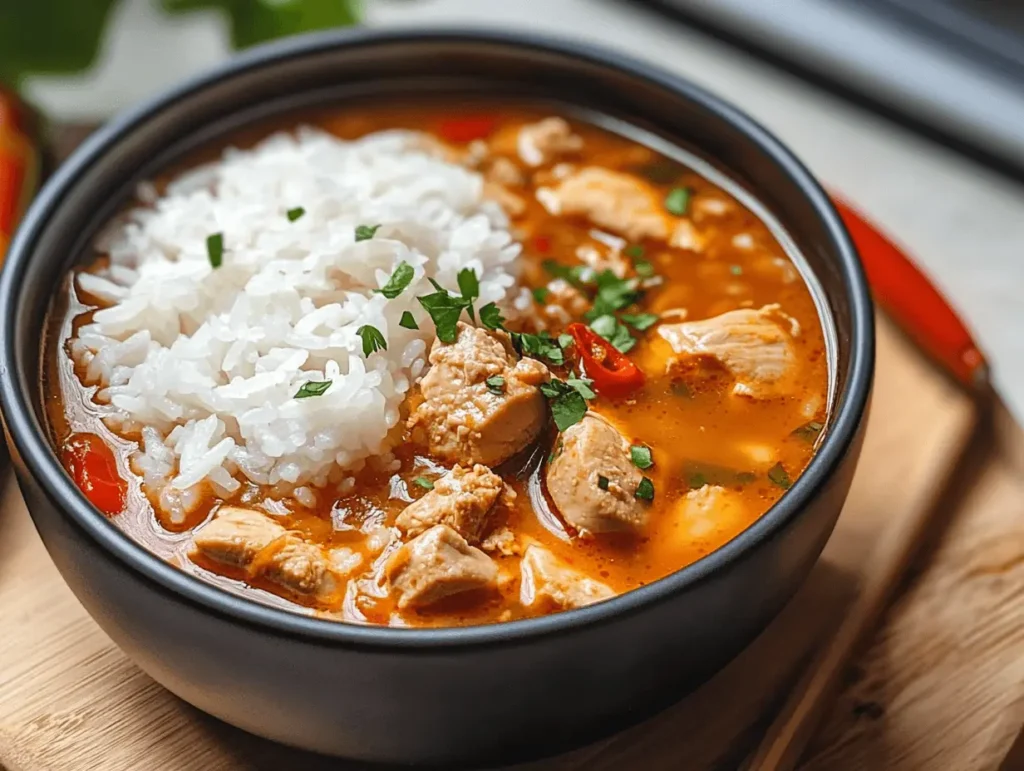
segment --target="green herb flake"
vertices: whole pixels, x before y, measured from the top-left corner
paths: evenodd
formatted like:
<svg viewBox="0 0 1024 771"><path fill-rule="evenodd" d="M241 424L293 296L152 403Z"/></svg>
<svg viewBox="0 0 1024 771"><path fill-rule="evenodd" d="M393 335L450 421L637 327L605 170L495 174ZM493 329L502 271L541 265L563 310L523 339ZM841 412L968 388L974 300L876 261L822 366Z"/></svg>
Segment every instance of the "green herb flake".
<svg viewBox="0 0 1024 771"><path fill-rule="evenodd" d="M574 344L574 339L569 333L563 333L558 336L557 341L559 346L563 349L567 348Z"/></svg>
<svg viewBox="0 0 1024 771"><path fill-rule="evenodd" d="M386 340L380 331L372 325L363 325L356 331L362 340L362 349L365 357L369 357L374 352L378 350L387 350L387 345Z"/></svg>
<svg viewBox="0 0 1024 771"><path fill-rule="evenodd" d="M355 241L359 242L372 239L381 226L380 224L371 226L367 225L360 225L355 228Z"/></svg>
<svg viewBox="0 0 1024 771"><path fill-rule="evenodd" d="M460 297L454 297L436 283L432 281L437 291L429 295L417 297L418 301L430 316L435 326L438 338L445 343L451 343L455 341L458 321L467 303Z"/></svg>
<svg viewBox="0 0 1024 771"><path fill-rule="evenodd" d="M434 489L434 483L428 479L421 476L413 480L414 484L424 489L429 491Z"/></svg>
<svg viewBox="0 0 1024 771"><path fill-rule="evenodd" d="M491 393L497 395L504 395L506 388L506 383L504 377L500 376L494 376L486 378L485 382L486 386Z"/></svg>
<svg viewBox="0 0 1024 771"><path fill-rule="evenodd" d="M577 391L585 400L591 400L596 398L596 394L592 388L593 380L585 377L578 377L574 375L570 375L567 379L566 383Z"/></svg>
<svg viewBox="0 0 1024 771"><path fill-rule="evenodd" d="M641 500L652 501L654 498L655 491L653 483L647 476L643 477L634 494L635 498Z"/></svg>
<svg viewBox="0 0 1024 771"><path fill-rule="evenodd" d="M224 242L222 233L216 233L208 236L206 240L206 247L209 261L212 268L216 269L221 267L223 260Z"/></svg>
<svg viewBox="0 0 1024 771"><path fill-rule="evenodd" d="M457 281L462 298L466 306L467 313L474 322L476 320L473 303L479 296L479 281L475 271L471 268L465 268L458 273L457 277Z"/></svg>
<svg viewBox="0 0 1024 771"><path fill-rule="evenodd" d="M635 347L636 341L629 332L629 330L612 315L603 315L593 320L590 325L591 329L606 340L623 354Z"/></svg>
<svg viewBox="0 0 1024 771"><path fill-rule="evenodd" d="M548 399L555 424L559 431L563 431L581 421L587 412L586 400L576 388L554 377L551 381L540 385L541 393Z"/></svg>
<svg viewBox="0 0 1024 771"><path fill-rule="evenodd" d="M413 279L414 275L414 269L403 260L395 269L384 286L374 291L384 296L390 300L395 299L409 286Z"/></svg>
<svg viewBox="0 0 1024 771"><path fill-rule="evenodd" d="M791 486L792 482L788 474L781 463L777 463L771 467L767 473L768 479L775 485L784 490L788 490Z"/></svg>
<svg viewBox="0 0 1024 771"><path fill-rule="evenodd" d="M526 333L517 334L513 336L513 343L521 354L549 362L556 365L564 364L564 353L556 340L552 339L549 333L545 331L537 335Z"/></svg>
<svg viewBox="0 0 1024 771"><path fill-rule="evenodd" d="M550 291L545 287L536 287L531 290L534 300L539 304L545 304L550 293Z"/></svg>
<svg viewBox="0 0 1024 771"><path fill-rule="evenodd" d="M630 314L622 314L621 319L628 325L639 331L645 331L659 321L659 315L648 313L643 313L634 315Z"/></svg>
<svg viewBox="0 0 1024 771"><path fill-rule="evenodd" d="M487 304L480 308L479 313L480 321L487 329L494 330L503 329L505 319L496 304L492 302Z"/></svg>
<svg viewBox="0 0 1024 771"><path fill-rule="evenodd" d="M332 385L332 381L328 380L326 381L308 381L301 386L295 394L293 398L297 399L301 399L320 396L324 394Z"/></svg>
<svg viewBox="0 0 1024 771"><path fill-rule="evenodd" d="M640 469L644 470L650 468L653 464L652 452L649 447L641 445L633 445L630 449L631 458L633 465Z"/></svg>
<svg viewBox="0 0 1024 771"><path fill-rule="evenodd" d="M731 275L735 276L739 276L743 274L743 270L741 266L735 264L730 266L730 271Z"/></svg>
<svg viewBox="0 0 1024 771"><path fill-rule="evenodd" d="M609 487L609 479L602 475L598 475L598 488L604 491L607 491Z"/></svg>
<svg viewBox="0 0 1024 771"><path fill-rule="evenodd" d="M649 278L655 276L655 269L653 264L648 261L638 261L634 264L634 268L637 275L642 278Z"/></svg>
<svg viewBox="0 0 1024 771"><path fill-rule="evenodd" d="M592 319L619 311L636 302L642 294L637 288L637 282L632 279L625 279L617 277L611 270L604 270L596 277L597 293L591 310L586 314L586 318Z"/></svg>
<svg viewBox="0 0 1024 771"><path fill-rule="evenodd" d="M678 187L672 189L665 198L664 204L666 209L672 214L676 216L683 216L687 213L692 193L689 188L682 187Z"/></svg>
<svg viewBox="0 0 1024 771"><path fill-rule="evenodd" d="M305 209L302 207L296 207L288 210L287 209L286 216L289 222L294 222L303 217L305 213Z"/></svg>
<svg viewBox="0 0 1024 771"><path fill-rule="evenodd" d="M405 311L401 317L399 324L401 327L412 330L419 330L419 327L415 319L410 311Z"/></svg>
<svg viewBox="0 0 1024 771"><path fill-rule="evenodd" d="M686 461L683 465L682 474L688 488L695 489L708 485L714 485L734 488L743 486L756 480L756 475L750 472L698 461Z"/></svg>
<svg viewBox="0 0 1024 771"><path fill-rule="evenodd" d="M824 427L823 424L817 421L812 421L795 429L790 433L794 436L809 442L814 442L820 434Z"/></svg>
<svg viewBox="0 0 1024 771"><path fill-rule="evenodd" d="M623 253L632 260L636 260L645 256L645 249L642 245L636 244L631 244L624 248Z"/></svg>
<svg viewBox="0 0 1024 771"><path fill-rule="evenodd" d="M556 278L561 278L577 288L582 288L588 283L584 278L589 275L590 269L582 265L568 266L553 260L549 259L542 262L542 266L546 272Z"/></svg>

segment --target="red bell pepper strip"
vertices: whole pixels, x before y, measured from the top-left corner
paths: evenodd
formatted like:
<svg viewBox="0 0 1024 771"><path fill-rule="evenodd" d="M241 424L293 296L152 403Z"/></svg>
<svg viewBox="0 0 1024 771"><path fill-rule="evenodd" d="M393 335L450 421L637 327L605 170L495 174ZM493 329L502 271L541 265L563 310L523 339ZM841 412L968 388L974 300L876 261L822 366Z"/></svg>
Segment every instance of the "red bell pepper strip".
<svg viewBox="0 0 1024 771"><path fill-rule="evenodd" d="M496 128L498 121L495 116L487 115L473 115L464 117L442 121L439 126L438 133L445 141L458 144L463 144L488 137Z"/></svg>
<svg viewBox="0 0 1024 771"><path fill-rule="evenodd" d="M127 485L118 472L113 452L100 436L93 434L81 433L71 435L63 446L63 461L75 483L95 507L108 516L112 516L121 513L124 509L127 492Z"/></svg>
<svg viewBox="0 0 1024 771"><path fill-rule="evenodd" d="M627 357L589 327L581 323L573 323L568 326L567 331L573 338L578 355L583 364L585 376L592 380L596 392L612 398L623 398L641 387L645 380L643 372Z"/></svg>

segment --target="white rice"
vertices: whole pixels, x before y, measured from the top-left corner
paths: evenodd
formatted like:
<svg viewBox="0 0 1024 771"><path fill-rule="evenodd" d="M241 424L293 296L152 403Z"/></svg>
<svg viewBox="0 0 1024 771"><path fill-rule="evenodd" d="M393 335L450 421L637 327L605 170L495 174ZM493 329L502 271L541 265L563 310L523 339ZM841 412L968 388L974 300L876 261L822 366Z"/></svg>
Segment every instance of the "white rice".
<svg viewBox="0 0 1024 771"><path fill-rule="evenodd" d="M122 435L142 442L132 466L142 475L151 499L178 522L210 486L220 497L235 495L245 480L290 494L305 506L315 503L314 488L342 484L367 458L386 452L397 433L401 401L424 370L435 328L415 297L433 292L427 276L457 293L457 271L472 267L480 280L479 306L494 300L512 314L519 291L515 282L519 245L513 242L503 210L483 197L482 177L433 153L429 136L389 130L350 142L304 128L295 134L277 134L250 151L228 150L220 161L181 176L159 198L151 185L141 191L147 205L119 218L97 239L96 250L110 256L109 268L79 275L78 287L104 304L72 343L70 351L97 392L106 423ZM416 270L412 285L393 301L375 292L403 260ZM388 349L364 356L357 328L374 325L387 341ZM205 239L223 232L224 251L222 267L212 268ZM303 382L327 380L333 383L322 396L294 399ZM356 226L382 224L373 239L355 242ZM404 311L412 312L420 331L398 326ZM302 206L305 215L291 223L285 212Z"/></svg>

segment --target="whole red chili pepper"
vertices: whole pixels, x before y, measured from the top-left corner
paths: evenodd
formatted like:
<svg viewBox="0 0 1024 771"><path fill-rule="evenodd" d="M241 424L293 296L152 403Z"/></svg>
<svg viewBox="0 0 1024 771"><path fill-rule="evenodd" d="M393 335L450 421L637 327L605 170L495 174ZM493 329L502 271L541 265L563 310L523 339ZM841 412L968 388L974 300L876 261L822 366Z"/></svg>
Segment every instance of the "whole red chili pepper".
<svg viewBox="0 0 1024 771"><path fill-rule="evenodd" d="M596 392L612 398L623 398L641 387L645 380L643 372L627 357L589 327L581 323L573 323L568 326L567 331L573 338L578 355L583 364L586 376L592 380Z"/></svg>

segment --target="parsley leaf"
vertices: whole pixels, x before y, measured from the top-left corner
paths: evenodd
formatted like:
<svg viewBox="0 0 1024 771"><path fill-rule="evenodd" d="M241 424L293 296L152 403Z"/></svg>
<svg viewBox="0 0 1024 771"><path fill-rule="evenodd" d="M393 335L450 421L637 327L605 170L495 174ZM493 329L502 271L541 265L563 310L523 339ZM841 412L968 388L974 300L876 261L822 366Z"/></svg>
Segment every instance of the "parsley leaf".
<svg viewBox="0 0 1024 771"><path fill-rule="evenodd" d="M734 276L738 276L742 275L743 271L742 266L734 264L730 266L730 273Z"/></svg>
<svg viewBox="0 0 1024 771"><path fill-rule="evenodd" d="M476 318L472 302L479 297L479 283L478 278L475 272L472 268L464 268L457 275L457 281L463 301L466 303L466 311L475 324Z"/></svg>
<svg viewBox="0 0 1024 771"><path fill-rule="evenodd" d="M567 379L566 383L577 391L585 399L590 400L596 398L596 393L592 390L593 379L582 377L578 377L574 375L570 375Z"/></svg>
<svg viewBox="0 0 1024 771"><path fill-rule="evenodd" d="M402 316L399 322L399 326L412 330L419 330L418 324L410 311L405 311Z"/></svg>
<svg viewBox="0 0 1024 771"><path fill-rule="evenodd" d="M434 489L434 483L426 478L421 476L413 480L414 484L429 491Z"/></svg>
<svg viewBox="0 0 1024 771"><path fill-rule="evenodd" d="M417 297L418 301L430 316L434 323L438 337L442 342L451 343L455 341L458 321L467 304L463 298L453 296L431 279L431 283L435 286L436 292L429 295Z"/></svg>
<svg viewBox="0 0 1024 771"><path fill-rule="evenodd" d="M688 210L692 192L689 188L682 187L678 187L672 189L665 198L664 204L666 209L672 214L678 216L684 216Z"/></svg>
<svg viewBox="0 0 1024 771"><path fill-rule="evenodd" d="M654 498L655 491L653 483L647 476L643 477L634 494L636 498L641 500L652 501Z"/></svg>
<svg viewBox="0 0 1024 771"><path fill-rule="evenodd" d="M480 308L479 312L480 322L488 329L492 330L502 329L505 320L500 310L494 302L487 304Z"/></svg>
<svg viewBox="0 0 1024 771"><path fill-rule="evenodd" d="M598 487L602 490L607 491L609 487L609 479L602 475L598 475Z"/></svg>
<svg viewBox="0 0 1024 771"><path fill-rule="evenodd" d="M355 241L360 242L366 240L372 239L381 225L372 225L374 226L364 225L360 225L355 228Z"/></svg>
<svg viewBox="0 0 1024 771"><path fill-rule="evenodd" d="M795 429L790 434L794 436L809 442L814 442L824 427L823 424L817 421L812 421Z"/></svg>
<svg viewBox="0 0 1024 771"><path fill-rule="evenodd" d="M659 319L658 315L649 313L634 314L622 314L621 319L627 324L639 331L643 331L654 325Z"/></svg>
<svg viewBox="0 0 1024 771"><path fill-rule="evenodd" d="M638 244L631 244L624 249L624 254L631 259L635 260L643 257L645 253L645 250L643 246Z"/></svg>
<svg viewBox="0 0 1024 771"><path fill-rule="evenodd" d="M550 292L546 287L538 287L531 290L534 300L541 305L545 303Z"/></svg>
<svg viewBox="0 0 1024 771"><path fill-rule="evenodd" d="M548 399L555 424L559 431L563 431L581 421L587 412L586 400L576 388L554 377L551 381L540 385L541 393Z"/></svg>
<svg viewBox="0 0 1024 771"><path fill-rule="evenodd" d="M332 381L328 380L326 381L308 381L301 386L295 394L293 398L297 399L301 399L320 396L326 392L332 384Z"/></svg>
<svg viewBox="0 0 1024 771"><path fill-rule="evenodd" d="M564 354L558 342L552 338L546 330L537 335L526 333L521 333L513 335L513 341L520 353L542 360L546 360L553 364L560 365L564 363Z"/></svg>
<svg viewBox="0 0 1024 771"><path fill-rule="evenodd" d="M403 260L395 269L384 286L373 291L381 294L390 300L399 296L409 285L412 281L414 276L414 269Z"/></svg>
<svg viewBox="0 0 1024 771"><path fill-rule="evenodd" d="M590 323L591 329L606 340L613 346L621 352L626 353L634 347L636 342L624 325L620 324L613 315L602 315Z"/></svg>
<svg viewBox="0 0 1024 771"><path fill-rule="evenodd" d="M387 350L387 345L386 340L380 331L376 328L370 325L363 325L356 331L362 340L362 348L364 356L368 357L374 352L378 350Z"/></svg>
<svg viewBox="0 0 1024 771"><path fill-rule="evenodd" d="M488 389L492 394L499 395L503 395L505 392L506 383L504 377L500 376L491 376L486 379L485 383Z"/></svg>
<svg viewBox="0 0 1024 771"><path fill-rule="evenodd" d="M598 289L592 309L586 314L586 318L592 319L618 311L636 302L639 298L641 293L637 290L637 282L631 279L624 279L617 277L611 270L605 270L597 276L596 280Z"/></svg>
<svg viewBox="0 0 1024 771"><path fill-rule="evenodd" d="M561 348L565 349L574 344L574 340L572 336L567 333L563 333L558 336L557 341Z"/></svg>
<svg viewBox="0 0 1024 771"><path fill-rule="evenodd" d="M544 270L554 277L563 279L573 286L582 287L587 284L587 278L592 270L582 265L568 266L553 260L548 259L543 261L542 266Z"/></svg>
<svg viewBox="0 0 1024 771"><path fill-rule="evenodd" d="M642 445L633 445L630 449L632 463L639 469L647 469L653 466L652 452L650 448Z"/></svg>
<svg viewBox="0 0 1024 771"><path fill-rule="evenodd" d="M642 278L649 278L655 275L654 265L650 261L641 260L643 261L638 261L634 264L634 268L638 276Z"/></svg>
<svg viewBox="0 0 1024 771"><path fill-rule="evenodd" d="M305 213L305 209L302 207L296 207L288 210L287 209L286 216L289 222L294 222L301 218Z"/></svg>
<svg viewBox="0 0 1024 771"><path fill-rule="evenodd" d="M688 487L694 489L708 485L716 485L726 487L740 487L756 480L756 475L747 471L738 471L728 467L695 461L686 461L683 466L683 475Z"/></svg>
<svg viewBox="0 0 1024 771"><path fill-rule="evenodd" d="M224 246L223 243L223 233L216 233L208 236L206 240L206 245L208 257L211 267L216 269L222 266Z"/></svg>
<svg viewBox="0 0 1024 771"><path fill-rule="evenodd" d="M781 463L777 463L771 467L767 473L768 479L774 484L784 490L788 490L792 484L791 479Z"/></svg>

